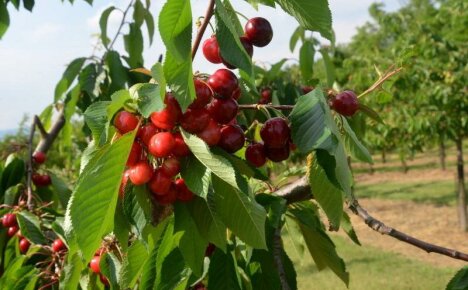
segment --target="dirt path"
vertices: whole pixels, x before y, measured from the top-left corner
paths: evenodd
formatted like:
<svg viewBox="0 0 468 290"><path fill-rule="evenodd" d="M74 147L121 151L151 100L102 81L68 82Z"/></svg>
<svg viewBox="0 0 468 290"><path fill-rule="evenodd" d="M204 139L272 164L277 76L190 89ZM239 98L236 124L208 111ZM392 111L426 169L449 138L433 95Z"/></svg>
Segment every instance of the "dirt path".
<svg viewBox="0 0 468 290"><path fill-rule="evenodd" d="M446 206L438 206L427 204L420 204L407 201L396 201L372 199L360 199L360 204L367 209L370 214L379 219L388 225L420 239L445 247L457 249L468 254L468 233L463 233L458 230L456 212L455 208ZM429 254L419 249L401 242L391 237L381 235L372 230L356 216L350 213L354 227L360 240L363 245L369 245L389 251L399 253L405 256L426 262L436 266L447 267L460 267L468 264L468 263L433 253Z"/></svg>

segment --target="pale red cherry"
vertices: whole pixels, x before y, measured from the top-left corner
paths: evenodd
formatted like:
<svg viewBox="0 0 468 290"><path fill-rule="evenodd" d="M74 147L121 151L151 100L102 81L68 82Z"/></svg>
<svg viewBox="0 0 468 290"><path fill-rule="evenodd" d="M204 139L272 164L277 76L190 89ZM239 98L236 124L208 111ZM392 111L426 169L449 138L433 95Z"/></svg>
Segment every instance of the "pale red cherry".
<svg viewBox="0 0 468 290"><path fill-rule="evenodd" d="M155 134L150 140L150 142L148 148L150 153L154 156L158 158L161 158L168 157L171 153L174 147L175 143L174 139L171 133L169 132L162 132Z"/></svg>

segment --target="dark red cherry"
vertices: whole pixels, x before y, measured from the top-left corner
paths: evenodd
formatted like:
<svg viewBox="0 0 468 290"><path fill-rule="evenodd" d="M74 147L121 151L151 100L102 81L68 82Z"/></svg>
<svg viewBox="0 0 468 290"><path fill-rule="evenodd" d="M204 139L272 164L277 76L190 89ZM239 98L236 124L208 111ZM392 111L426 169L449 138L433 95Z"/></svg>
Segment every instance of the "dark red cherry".
<svg viewBox="0 0 468 290"><path fill-rule="evenodd" d="M189 189L186 185L183 179L179 178L180 179L175 180L174 184L177 194L177 199L181 201L182 202L188 202L192 200L194 195L192 191L189 190Z"/></svg>
<svg viewBox="0 0 468 290"><path fill-rule="evenodd" d="M315 88L311 86L304 86L300 89L302 89L303 94L306 94L310 92Z"/></svg>
<svg viewBox="0 0 468 290"><path fill-rule="evenodd" d="M267 146L265 146L265 150L267 158L274 162L280 162L285 160L288 159L290 151L289 146L289 144L285 146L280 148L271 148Z"/></svg>
<svg viewBox="0 0 468 290"><path fill-rule="evenodd" d="M353 91L348 90L340 93L333 98L330 103L331 103L331 108L340 114L346 116L352 116L356 113L359 108L359 104L358 99L356 95Z"/></svg>
<svg viewBox="0 0 468 290"><path fill-rule="evenodd" d="M197 136L207 143L210 147L211 146L217 145L221 137L221 133L219 124L215 121L211 119L207 127L201 132L197 134Z"/></svg>
<svg viewBox="0 0 468 290"><path fill-rule="evenodd" d="M215 37L214 35L209 38L205 40L202 46L202 50L204 55L207 60L213 63L218 64L222 62L222 60L220 56L220 51L216 36Z"/></svg>
<svg viewBox="0 0 468 290"><path fill-rule="evenodd" d="M221 137L218 145L223 149L229 153L233 153L237 151L242 148L245 142L245 136L243 130L237 125L226 125L221 128Z"/></svg>
<svg viewBox="0 0 468 290"><path fill-rule="evenodd" d="M133 166L139 161L140 161L142 153L142 149L141 145L137 142L134 142L130 151L126 164L128 166Z"/></svg>
<svg viewBox="0 0 468 290"><path fill-rule="evenodd" d="M134 185L142 185L148 182L151 178L153 174L153 168L149 165L147 161L140 161L132 167L130 168L130 172L129 177L131 181Z"/></svg>
<svg viewBox="0 0 468 290"><path fill-rule="evenodd" d="M172 130L178 121L182 114L182 112L179 104L175 98L171 93L167 93L165 97L165 101L166 107L162 110L157 112L153 112L150 117L153 124L157 127L161 129L168 130Z"/></svg>
<svg viewBox="0 0 468 290"><path fill-rule="evenodd" d="M12 237L17 233L19 229L18 226L12 226L8 228L7 233L8 237Z"/></svg>
<svg viewBox="0 0 468 290"><path fill-rule="evenodd" d="M131 113L126 111L121 111L115 116L114 121L114 125L118 131L122 134L124 134L133 130L138 126L138 121L139 123L138 117Z"/></svg>
<svg viewBox="0 0 468 290"><path fill-rule="evenodd" d="M238 105L237 101L231 98L225 99L213 99L207 108L210 115L214 120L221 124L225 124L229 123L232 119L236 117L238 110Z"/></svg>
<svg viewBox="0 0 468 290"><path fill-rule="evenodd" d="M263 47L269 44L273 37L273 31L271 25L267 19L260 17L256 17L249 20L244 27L245 35L252 45L259 47Z"/></svg>
<svg viewBox="0 0 468 290"><path fill-rule="evenodd" d="M230 98L233 94L233 93L238 87L239 83L237 78L235 74L231 71L227 69L220 69L210 76L208 80L208 84L211 88L215 94L214 97L219 98Z"/></svg>
<svg viewBox="0 0 468 290"><path fill-rule="evenodd" d="M205 129L209 122L210 118L209 114L205 108L197 109L193 108L189 108L183 115L181 121L181 125L187 132L195 134L196 133L200 132L204 129Z"/></svg>
<svg viewBox="0 0 468 290"><path fill-rule="evenodd" d="M231 97L235 100L237 101L241 96L241 90L239 86L233 91L233 92Z"/></svg>
<svg viewBox="0 0 468 290"><path fill-rule="evenodd" d="M189 108L202 108L206 106L211 100L213 94L209 86L204 81L197 79L194 81L196 93L196 98L192 103Z"/></svg>
<svg viewBox="0 0 468 290"><path fill-rule="evenodd" d="M161 158L168 157L171 153L174 147L175 143L174 139L171 133L169 132L162 132L155 134L151 139L148 148L149 152L154 156L158 158Z"/></svg>
<svg viewBox="0 0 468 290"><path fill-rule="evenodd" d="M148 145L150 140L155 134L159 132L159 129L152 123L147 123L139 128L139 130L137 136L147 147Z"/></svg>
<svg viewBox="0 0 468 290"><path fill-rule="evenodd" d="M158 203L162 204L163 205L168 205L174 203L177 199L177 191L175 187L174 183L171 183L170 187L166 194L162 195L156 195L154 196Z"/></svg>
<svg viewBox="0 0 468 290"><path fill-rule="evenodd" d="M169 157L171 158L166 159L161 166L161 169L164 174L169 177L173 177L177 175L180 171L181 167L180 162L177 158L173 157Z"/></svg>
<svg viewBox="0 0 468 290"><path fill-rule="evenodd" d="M263 143L252 143L246 148L245 155L246 160L251 164L256 167L260 167L264 165L267 161L266 157L265 150Z"/></svg>
<svg viewBox="0 0 468 290"><path fill-rule="evenodd" d="M157 196L160 195L165 195L169 192L172 180L169 176L165 175L161 169L162 168L157 168L159 169L156 169L151 179L148 184L150 190L153 194Z"/></svg>
<svg viewBox="0 0 468 290"><path fill-rule="evenodd" d="M290 129L288 125L284 119L279 117L275 117L266 121L260 130L260 134L262 139L267 147L272 148L281 148L286 146L290 139Z"/></svg>
<svg viewBox="0 0 468 290"><path fill-rule="evenodd" d="M21 238L19 242L19 249L22 254L25 254L28 250L29 249L31 244L30 243L27 239L23 238Z"/></svg>
<svg viewBox="0 0 468 290"><path fill-rule="evenodd" d="M272 94L271 89L267 88L263 88L261 92L261 97L258 103L261 104L267 104L271 102Z"/></svg>
<svg viewBox="0 0 468 290"><path fill-rule="evenodd" d="M38 151L34 153L32 157L34 162L37 164L43 164L46 160L46 154L44 152Z"/></svg>
<svg viewBox="0 0 468 290"><path fill-rule="evenodd" d="M4 227L10 227L17 226L17 224L16 215L13 213L8 213L4 215L2 219L2 223Z"/></svg>
<svg viewBox="0 0 468 290"><path fill-rule="evenodd" d="M180 132L176 132L178 133L174 133L174 147L172 152L175 156L182 157L187 156L190 154L190 150L186 143L185 142Z"/></svg>

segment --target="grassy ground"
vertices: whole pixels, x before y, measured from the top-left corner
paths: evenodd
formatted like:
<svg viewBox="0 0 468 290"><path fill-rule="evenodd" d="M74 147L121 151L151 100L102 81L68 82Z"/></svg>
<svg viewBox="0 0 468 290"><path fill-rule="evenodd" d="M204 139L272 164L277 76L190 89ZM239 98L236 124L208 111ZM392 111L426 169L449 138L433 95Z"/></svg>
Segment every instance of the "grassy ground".
<svg viewBox="0 0 468 290"><path fill-rule="evenodd" d="M438 268L430 266L424 263L409 259L397 254L390 253L367 246L361 247L351 243L345 238L334 236L333 239L335 241L339 254L345 261L350 277L350 282L349 289L354 290L369 290L373 289L384 290L410 290L414 289L429 290L444 289L448 282L455 273L457 269L445 268ZM299 256L292 246L291 242L285 237L284 242L289 255L297 267L298 289L305 290L343 290L347 289L343 282L335 276L333 272L326 270L318 272L312 259L307 252Z"/></svg>

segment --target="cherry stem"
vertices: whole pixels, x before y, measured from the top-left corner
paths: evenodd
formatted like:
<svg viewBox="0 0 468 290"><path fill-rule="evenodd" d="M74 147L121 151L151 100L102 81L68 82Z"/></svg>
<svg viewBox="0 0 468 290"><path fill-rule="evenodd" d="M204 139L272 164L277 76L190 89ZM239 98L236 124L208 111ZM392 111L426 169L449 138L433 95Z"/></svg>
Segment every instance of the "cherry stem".
<svg viewBox="0 0 468 290"><path fill-rule="evenodd" d="M132 6L134 1L132 0L123 12L122 19L117 31L114 37L108 47L107 50L108 51L112 50L112 48L116 41L123 27L126 22L125 21L127 14Z"/></svg>
<svg viewBox="0 0 468 290"><path fill-rule="evenodd" d="M257 110L270 109L268 108L279 110L292 110L294 107L294 105L271 105L265 104L267 105L261 104L242 104L238 106L240 110Z"/></svg>
<svg viewBox="0 0 468 290"><path fill-rule="evenodd" d="M192 61L195 57L198 49L202 38L210 21L210 20L213 15L214 10L215 0L210 0L209 4L207 9L202 23L200 28L197 33L196 37L193 44L192 51Z"/></svg>
<svg viewBox="0 0 468 290"><path fill-rule="evenodd" d="M392 71L393 67L392 65L383 76L380 76L378 80L370 87L365 91L358 96L358 98L360 98L372 92L377 89L379 89L382 84L388 79L394 75L400 72L403 68L401 67L398 68L393 70Z"/></svg>

